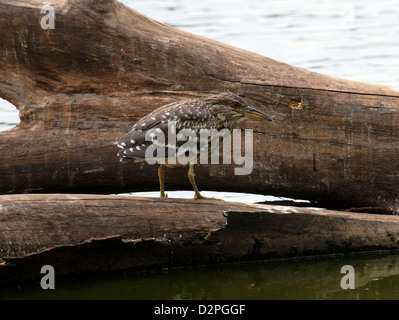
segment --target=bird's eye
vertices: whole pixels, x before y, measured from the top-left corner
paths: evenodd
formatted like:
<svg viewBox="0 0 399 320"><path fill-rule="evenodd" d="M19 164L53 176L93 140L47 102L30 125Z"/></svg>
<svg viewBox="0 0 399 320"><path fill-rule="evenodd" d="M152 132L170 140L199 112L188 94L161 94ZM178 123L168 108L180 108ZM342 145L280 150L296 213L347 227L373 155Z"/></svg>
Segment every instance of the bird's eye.
<svg viewBox="0 0 399 320"><path fill-rule="evenodd" d="M233 106L236 110L239 106L239 103L235 102L234 104L233 102Z"/></svg>

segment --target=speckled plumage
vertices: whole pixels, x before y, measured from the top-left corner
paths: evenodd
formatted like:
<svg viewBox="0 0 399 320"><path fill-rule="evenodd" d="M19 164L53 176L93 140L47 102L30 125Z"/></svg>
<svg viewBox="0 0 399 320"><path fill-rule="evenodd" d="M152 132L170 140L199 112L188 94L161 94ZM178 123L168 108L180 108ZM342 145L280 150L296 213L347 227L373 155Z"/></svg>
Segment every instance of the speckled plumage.
<svg viewBox="0 0 399 320"><path fill-rule="evenodd" d="M225 93L217 95L213 95L206 97L175 102L159 108L155 110L141 119L133 126L131 131L121 138L118 142L118 146L122 149L118 154L121 158L121 162L131 159L138 161L144 161L146 149L153 143L145 140L147 131L151 129L160 130L165 134L166 144L168 144L167 138L168 134L168 122L172 121L176 123L176 133L183 129L193 129L197 134L200 129L212 129L221 130L225 128L231 130L236 127L237 123L245 117L244 115L235 111L233 105L242 106L247 106L246 102L238 96L232 93ZM179 148L184 142L179 140L175 148Z"/></svg>
<svg viewBox="0 0 399 320"><path fill-rule="evenodd" d="M252 108L238 95L229 92L216 95L211 95L206 97L175 102L164 106L155 110L141 119L133 126L132 130L121 138L118 142L118 147L122 149L117 153L122 163L132 159L136 161L157 160L160 165L158 172L160 184L161 197L167 197L164 191L164 166L172 167L189 164L188 177L195 191L194 199L205 199L199 192L194 179L194 165L201 156L211 153L213 148L217 148L221 146L218 142L219 138L228 133L236 127L238 122L246 117L269 120L268 116ZM190 140L185 131L194 132L195 139ZM211 133L209 137L202 136L200 131ZM158 140L158 134L162 134L162 140ZM146 150L152 156L146 158ZM168 139L170 133L176 137ZM163 151L158 154L158 146ZM157 147L153 152L150 147ZM189 157L184 156L189 150ZM188 148L186 142L190 144ZM188 162L182 161L188 159Z"/></svg>

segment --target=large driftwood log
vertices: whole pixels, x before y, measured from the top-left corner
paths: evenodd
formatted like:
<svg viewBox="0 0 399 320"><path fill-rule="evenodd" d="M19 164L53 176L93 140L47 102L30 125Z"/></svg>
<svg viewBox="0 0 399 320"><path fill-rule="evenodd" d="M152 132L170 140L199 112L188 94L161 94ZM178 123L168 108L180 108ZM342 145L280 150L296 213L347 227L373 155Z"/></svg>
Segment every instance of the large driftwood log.
<svg viewBox="0 0 399 320"><path fill-rule="evenodd" d="M17 128L0 134L0 193L42 192L112 192L158 189L156 167L143 164L119 165L114 140L127 131L135 121L157 107L176 100L229 90L246 97L253 106L273 116L276 120L271 124L246 122L245 126L254 129L254 170L250 176L234 176L233 166L200 166L197 171L199 185L203 190L244 191L318 200L324 206L377 207L393 212L399 212L399 92L384 87L333 78L297 68L242 50L181 31L154 21L114 0L75 0L55 1L55 29L43 30L40 25L42 0L13 1L3 0L0 4L0 95L19 109L21 121ZM184 169L175 169L173 176L167 175L167 189L185 189L190 187Z"/></svg>
<svg viewBox="0 0 399 320"><path fill-rule="evenodd" d="M43 265L53 265L58 277L79 273L114 271L130 269L138 270L151 268L178 267L190 265L316 255L389 249L397 249L399 241L399 216L379 215L341 212L337 211L262 205L249 205L219 201L168 199L152 199L117 196L44 194L40 195L0 195L0 285L36 280L41 278L40 270Z"/></svg>

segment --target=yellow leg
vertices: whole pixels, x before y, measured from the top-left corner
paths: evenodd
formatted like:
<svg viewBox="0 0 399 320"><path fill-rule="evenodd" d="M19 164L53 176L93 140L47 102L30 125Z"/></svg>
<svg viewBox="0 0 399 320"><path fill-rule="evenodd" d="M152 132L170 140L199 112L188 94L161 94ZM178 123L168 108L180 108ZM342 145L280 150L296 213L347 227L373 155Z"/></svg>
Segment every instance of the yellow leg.
<svg viewBox="0 0 399 320"><path fill-rule="evenodd" d="M216 200L220 200L218 199L212 198L208 198L201 195L196 185L195 179L194 166L190 164L188 172L188 177L192 185L195 192L194 199L201 199Z"/></svg>
<svg viewBox="0 0 399 320"><path fill-rule="evenodd" d="M163 198L167 198L167 196L164 191L164 185L165 169L163 164L161 164L158 170L158 173L160 185L160 197Z"/></svg>
<svg viewBox="0 0 399 320"><path fill-rule="evenodd" d="M192 185L195 192L194 200L195 199L202 199L206 198L202 196L199 191L196 185L195 179L194 166L190 164L189 166L188 175L189 180Z"/></svg>

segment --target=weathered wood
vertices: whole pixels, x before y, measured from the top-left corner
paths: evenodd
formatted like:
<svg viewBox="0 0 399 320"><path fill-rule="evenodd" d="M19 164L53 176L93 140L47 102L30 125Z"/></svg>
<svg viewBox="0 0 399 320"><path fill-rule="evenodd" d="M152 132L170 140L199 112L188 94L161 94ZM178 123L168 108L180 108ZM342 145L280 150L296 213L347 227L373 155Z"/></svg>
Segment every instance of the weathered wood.
<svg viewBox="0 0 399 320"><path fill-rule="evenodd" d="M92 238L104 238L116 235L121 236L125 239L157 238L177 238L198 233L206 233L213 229L223 228L226 221L223 215L223 211L238 210L253 210L253 208L244 204L235 204L217 201L189 201L182 199L141 198L121 196L79 195L51 194L53 195L20 195L0 196L0 211L1 223L0 230L1 256L18 257L57 246L62 245L74 245Z"/></svg>
<svg viewBox="0 0 399 320"><path fill-rule="evenodd" d="M197 173L200 189L231 191L244 191L318 200L321 205L337 207L378 207L396 214L399 210L399 92L384 87L333 78L275 61L265 57L184 32L154 21L114 0L74 0L54 2L56 17L54 30L43 30L40 25L42 0L9 1L4 0L0 5L0 96L13 103L20 112L21 124L15 129L0 133L0 193L43 192L83 192L116 193L121 191L154 190L158 188L156 168L143 164L119 164L113 142L130 128L136 120L159 106L176 100L229 90L246 97L253 106L276 118L273 124L247 122L243 125L254 129L254 170L250 176L234 176L233 166L223 165L199 166ZM166 189L190 189L184 168L174 170L173 175L167 175Z"/></svg>
<svg viewBox="0 0 399 320"><path fill-rule="evenodd" d="M37 195L0 195L0 284L20 283L39 279L41 266L49 264L57 270L57 276L66 276L71 274L186 266L239 261L244 261L366 251L398 249L399 243L399 216L377 215L266 205L250 205L207 200L153 199L117 196L50 194Z"/></svg>

